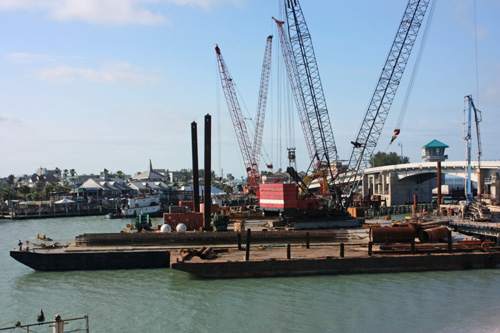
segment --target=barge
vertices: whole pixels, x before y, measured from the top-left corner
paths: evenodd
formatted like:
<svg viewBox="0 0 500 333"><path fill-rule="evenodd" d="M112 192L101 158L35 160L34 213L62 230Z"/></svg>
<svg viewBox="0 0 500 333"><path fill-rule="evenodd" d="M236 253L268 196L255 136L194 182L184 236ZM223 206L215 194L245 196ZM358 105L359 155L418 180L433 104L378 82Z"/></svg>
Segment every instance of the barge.
<svg viewBox="0 0 500 333"><path fill-rule="evenodd" d="M182 248L209 245L216 245L224 247L236 247L248 241L248 233L224 232L196 232L174 233L94 233L77 236L74 240L53 241L44 237L32 238L17 248L10 251L11 257L20 262L36 270L48 271L63 270L135 269L144 268L168 268L170 264L170 251ZM260 231L252 232L251 236L252 242L260 244L271 244L291 242L300 244L309 241L319 243L339 242L345 240L345 233L341 230L325 230L323 231Z"/></svg>
<svg viewBox="0 0 500 333"><path fill-rule="evenodd" d="M185 260L181 258L171 264L171 268L186 272L204 278L250 278L296 276L325 275L376 273L414 272L444 270L457 270L494 268L500 266L500 252L475 252L468 251L448 253L437 253L425 252L413 254L379 253L370 256L366 247L351 248L343 258L333 247L321 247L313 249L293 248L294 256L286 258L284 249L263 249L256 252L257 257L250 260L245 260L242 253L221 253L214 259L202 259L195 257Z"/></svg>
<svg viewBox="0 0 500 333"><path fill-rule="evenodd" d="M59 241L48 247L21 247L10 251L11 257L35 270L49 271L89 270L122 269L157 268L168 268L170 264L170 251L166 249L155 249L140 247L103 247L99 248L95 247L77 247L73 241Z"/></svg>

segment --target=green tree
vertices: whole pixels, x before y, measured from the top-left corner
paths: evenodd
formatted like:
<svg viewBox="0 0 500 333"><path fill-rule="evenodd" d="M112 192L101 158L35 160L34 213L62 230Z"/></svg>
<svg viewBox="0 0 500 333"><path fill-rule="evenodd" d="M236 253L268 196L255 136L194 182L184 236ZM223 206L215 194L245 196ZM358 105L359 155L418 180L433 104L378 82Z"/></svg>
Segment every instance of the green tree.
<svg viewBox="0 0 500 333"><path fill-rule="evenodd" d="M233 188L230 186L226 184L225 184L222 189L222 190L228 194L234 193L233 192Z"/></svg>
<svg viewBox="0 0 500 333"><path fill-rule="evenodd" d="M117 172L116 170L115 177L122 179L124 179L125 175L122 171L118 170Z"/></svg>
<svg viewBox="0 0 500 333"><path fill-rule="evenodd" d="M10 174L7 178L8 184L12 186L14 183L15 176L12 174Z"/></svg>
<svg viewBox="0 0 500 333"><path fill-rule="evenodd" d="M25 185L21 185L18 189L18 191L22 196L22 197L26 198L26 196L31 190L29 186Z"/></svg>
<svg viewBox="0 0 500 333"><path fill-rule="evenodd" d="M8 184L0 184L0 197L4 200L10 200L17 199L17 195L15 190Z"/></svg>
<svg viewBox="0 0 500 333"><path fill-rule="evenodd" d="M59 179L60 179L61 175L61 171L57 166L54 171L55 175L56 178Z"/></svg>
<svg viewBox="0 0 500 333"><path fill-rule="evenodd" d="M380 152L378 152L372 156L369 162L371 167L376 167L390 165L402 164L409 163L409 158L407 157L401 156L394 152L387 153L378 151Z"/></svg>

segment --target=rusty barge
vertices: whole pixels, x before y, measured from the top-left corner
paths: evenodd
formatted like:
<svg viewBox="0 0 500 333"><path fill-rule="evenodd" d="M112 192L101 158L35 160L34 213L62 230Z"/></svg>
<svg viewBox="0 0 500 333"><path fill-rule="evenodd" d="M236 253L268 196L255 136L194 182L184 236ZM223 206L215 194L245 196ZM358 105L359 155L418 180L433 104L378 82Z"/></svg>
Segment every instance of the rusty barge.
<svg viewBox="0 0 500 333"><path fill-rule="evenodd" d="M296 276L325 275L376 273L414 272L444 270L457 270L495 268L500 265L500 251L481 252L470 249L457 249L457 252L448 253L440 250L426 250L418 251L413 254L407 249L403 253L395 251L391 252L386 252L379 250L372 252L366 247L352 247L343 254L338 253L344 251L331 246L307 249L303 248L286 249L279 248L255 250L255 258L246 260L241 252L230 251L226 253L217 254L216 258L210 259L203 259L195 257L185 259L181 256L171 264L171 268L186 272L204 278L250 278ZM284 256L287 251L289 256ZM289 252L295 253L291 256Z"/></svg>
<svg viewBox="0 0 500 333"><path fill-rule="evenodd" d="M222 247L234 247L238 244L248 242L247 233L223 232L187 232L185 233L103 233L85 234L78 236L73 240L54 241L50 239L34 237L10 251L10 256L16 260L36 270L48 271L65 270L135 269L146 268L170 268L170 253L180 248L216 245ZM257 231L252 233L252 241L261 244L275 244L288 242L301 243L308 241L319 243L338 242L346 239L343 231L339 230L325 230L321 231Z"/></svg>

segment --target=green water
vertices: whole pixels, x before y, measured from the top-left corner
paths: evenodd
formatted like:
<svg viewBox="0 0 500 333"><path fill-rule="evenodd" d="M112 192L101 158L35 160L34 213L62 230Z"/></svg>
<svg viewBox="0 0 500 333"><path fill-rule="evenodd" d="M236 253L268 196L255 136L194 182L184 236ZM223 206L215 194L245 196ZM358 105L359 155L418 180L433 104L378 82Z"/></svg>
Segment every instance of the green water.
<svg viewBox="0 0 500 333"><path fill-rule="evenodd" d="M49 320L57 313L67 318L89 315L91 332L500 332L499 316L500 310L500 269L451 272L439 272L255 279L205 280L194 278L187 274L167 269L104 271L54 272L36 272L9 257L9 250L17 245L18 240L45 233L52 238L67 239L86 232L119 232L129 220L109 220L99 217L53 219L0 222L0 327L12 326L17 319L24 324L34 323L41 307ZM37 327L36 332L50 332Z"/></svg>

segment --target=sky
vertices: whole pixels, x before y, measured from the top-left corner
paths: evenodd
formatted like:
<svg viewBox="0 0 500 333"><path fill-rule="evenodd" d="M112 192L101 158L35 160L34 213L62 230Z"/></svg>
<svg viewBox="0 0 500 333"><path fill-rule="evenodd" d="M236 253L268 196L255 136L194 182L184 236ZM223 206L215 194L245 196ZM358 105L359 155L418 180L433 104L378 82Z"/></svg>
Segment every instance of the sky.
<svg viewBox="0 0 500 333"><path fill-rule="evenodd" d="M272 163L275 171L288 166L287 147L297 148L297 169L306 171L309 161L301 129L286 80L277 31L272 16L282 18L282 0L0 0L0 177L33 173L40 167L51 169L75 169L78 174L96 174L104 168L114 172L120 170L128 174L146 170L151 159L154 168L173 170L191 169L191 122L196 121L198 125L200 168L203 168L203 148L204 115L212 114L212 168L218 175L231 173L238 178L246 173L220 84L214 45L218 44L240 94L240 102L249 121L255 118L260 77L267 35L274 35L272 71L264 131L261 170L266 170L264 163ZM447 151L450 161L465 160L465 146L463 135L464 96L471 94L478 109L482 111L481 133L483 160L500 160L497 130L500 108L500 28L498 21L500 2L496 0L439 0L436 5L428 36L399 138L389 146L407 89L420 42L419 37L375 151L396 152L409 157L411 162L421 162L421 148L434 138L450 146ZM311 34L339 156L343 160L348 160L351 150L350 142L355 138L407 4L405 0L301 0L301 6ZM477 155L475 132L473 138L473 160Z"/></svg>

